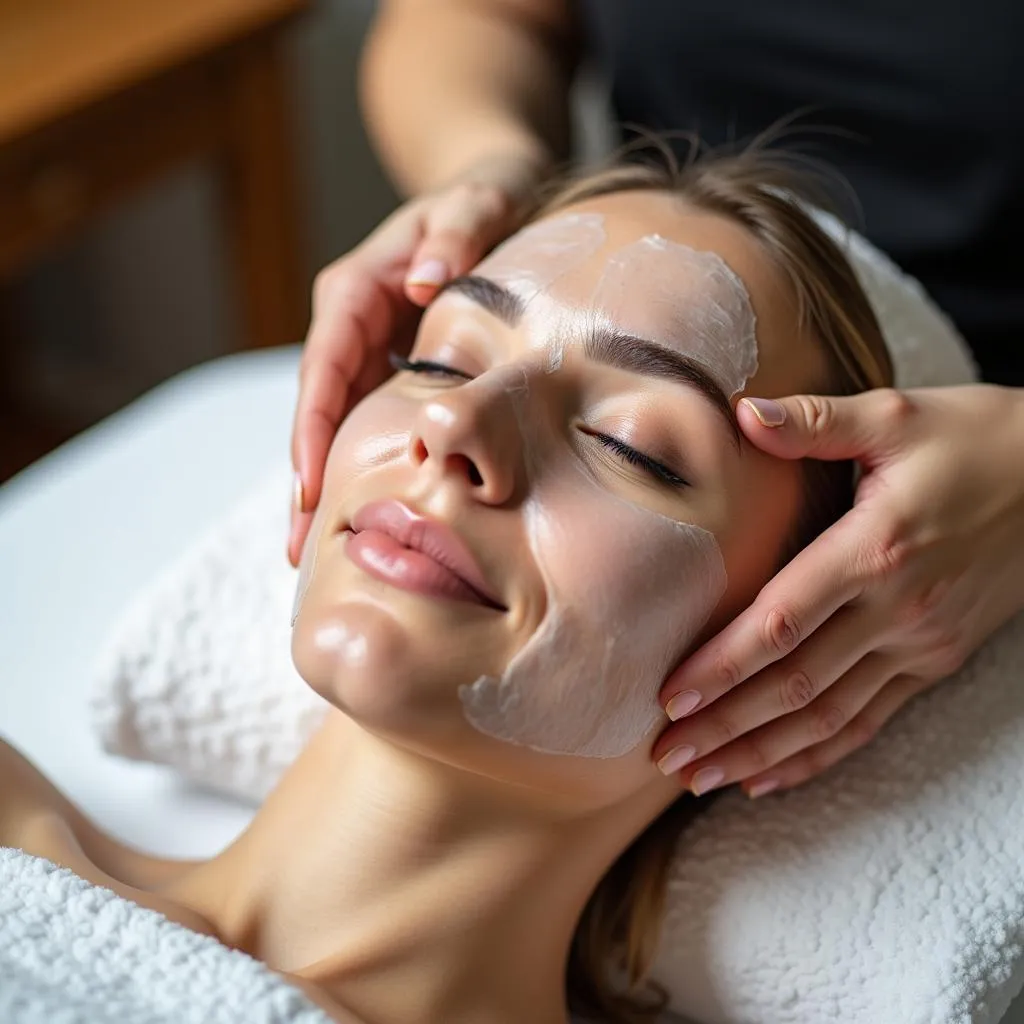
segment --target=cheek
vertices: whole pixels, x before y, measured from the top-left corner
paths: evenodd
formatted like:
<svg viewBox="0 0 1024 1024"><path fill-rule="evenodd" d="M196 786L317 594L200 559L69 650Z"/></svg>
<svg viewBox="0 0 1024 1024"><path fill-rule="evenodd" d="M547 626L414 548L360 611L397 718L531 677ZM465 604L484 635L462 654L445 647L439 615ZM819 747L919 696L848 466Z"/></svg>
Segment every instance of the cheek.
<svg viewBox="0 0 1024 1024"><path fill-rule="evenodd" d="M621 758L633 751L664 717L656 697L665 677L713 609L725 589L724 566L713 534L621 501L569 467L560 479L545 478L534 490L525 510L529 541L544 582L548 605L540 626L512 660L500 680L486 676L460 693L468 720L483 732L539 751L590 758Z"/></svg>
<svg viewBox="0 0 1024 1024"><path fill-rule="evenodd" d="M759 591L777 571L781 555L794 533L803 504L803 472L801 462L775 459L758 452L745 455L742 487L736 491L741 497L731 503L728 525L718 533L728 573L729 585L724 599L705 633L715 632L753 601Z"/></svg>
<svg viewBox="0 0 1024 1024"><path fill-rule="evenodd" d="M418 404L383 389L370 394L350 412L336 435L329 452L325 470L322 504L331 504L338 499L352 480L380 465L405 457Z"/></svg>
<svg viewBox="0 0 1024 1024"><path fill-rule="evenodd" d="M337 530L340 503L346 492L361 475L384 463L405 456L408 447L414 408L408 401L378 390L366 397L347 417L336 435L328 454L321 496L302 551L291 619L294 627L314 575L320 562L320 548Z"/></svg>

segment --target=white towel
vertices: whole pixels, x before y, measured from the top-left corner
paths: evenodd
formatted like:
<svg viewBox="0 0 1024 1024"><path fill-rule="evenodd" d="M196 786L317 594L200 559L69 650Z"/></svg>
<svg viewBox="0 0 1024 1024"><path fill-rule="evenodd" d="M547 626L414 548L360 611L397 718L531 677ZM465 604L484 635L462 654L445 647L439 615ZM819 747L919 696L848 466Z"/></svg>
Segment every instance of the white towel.
<svg viewBox="0 0 1024 1024"><path fill-rule="evenodd" d="M331 1024L331 1017L307 999L304 993L261 962L93 884L47 860L7 848L0 848L0 1021L4 1024Z"/></svg>
<svg viewBox="0 0 1024 1024"><path fill-rule="evenodd" d="M659 948L656 975L671 993L673 1008L698 1024L996 1024L1024 980L1024 680L1024 615L1009 623L953 680L942 682L901 712L871 744L816 781L751 803L738 792L724 794L685 834L672 870L665 930ZM285 525L280 496L287 491L287 467L281 466L131 606L100 658L94 690L95 725L108 752L172 765L194 779L259 800L294 758L325 706L303 683L290 663L288 618L295 581L279 553ZM863 240L823 217L826 227L846 245L886 332L901 387L964 383L975 375L962 341L917 285Z"/></svg>
<svg viewBox="0 0 1024 1024"><path fill-rule="evenodd" d="M1018 615L983 647L955 678L939 683L896 715L873 741L818 779L788 792L751 801L738 792L726 793L686 831L670 875L667 918L655 972L671 985L674 1007L703 1024L812 1024L824 1021L872 1024L996 1024L1024 983L1024 615Z"/></svg>

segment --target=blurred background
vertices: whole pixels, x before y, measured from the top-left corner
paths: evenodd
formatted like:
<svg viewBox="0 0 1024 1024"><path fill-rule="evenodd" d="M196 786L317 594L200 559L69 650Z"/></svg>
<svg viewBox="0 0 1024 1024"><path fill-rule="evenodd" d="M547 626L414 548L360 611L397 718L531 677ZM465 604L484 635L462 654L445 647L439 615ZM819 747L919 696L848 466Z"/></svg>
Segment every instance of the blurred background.
<svg viewBox="0 0 1024 1024"><path fill-rule="evenodd" d="M350 249L387 214L396 201L369 149L359 119L355 84L358 53L374 7L369 0L0 0L0 482L57 444L185 367L242 348L300 341L306 329L313 271Z"/></svg>
<svg viewBox="0 0 1024 1024"><path fill-rule="evenodd" d="M368 145L361 123L356 86L359 53L375 7L373 0L0 0L0 483L49 450L181 370L232 351L301 342L308 326L310 291L314 272L355 246L397 203ZM612 141L605 90L592 71L583 70L574 91L576 156L587 161L607 151Z"/></svg>

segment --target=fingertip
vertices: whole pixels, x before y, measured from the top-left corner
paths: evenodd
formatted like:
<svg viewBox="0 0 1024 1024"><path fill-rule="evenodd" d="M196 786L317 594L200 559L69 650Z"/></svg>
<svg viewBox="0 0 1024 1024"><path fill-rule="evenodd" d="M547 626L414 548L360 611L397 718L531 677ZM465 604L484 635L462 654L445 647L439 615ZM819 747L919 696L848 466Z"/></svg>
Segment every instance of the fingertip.
<svg viewBox="0 0 1024 1024"><path fill-rule="evenodd" d="M738 405L737 416L745 415L743 410L748 410L747 423L743 426L758 426L773 429L780 427L786 422L787 414L785 407L782 403L774 400L748 396L741 399Z"/></svg>
<svg viewBox="0 0 1024 1024"><path fill-rule="evenodd" d="M451 273L448 263L435 257L429 257L414 262L412 268L406 275L405 284L407 288L417 286L431 288L437 288L446 283Z"/></svg>
<svg viewBox="0 0 1024 1024"><path fill-rule="evenodd" d="M761 797L779 789L780 784L780 780L776 779L767 779L752 784L748 784L741 787L748 799L755 800Z"/></svg>
<svg viewBox="0 0 1024 1024"><path fill-rule="evenodd" d="M406 298L416 306L425 307L435 298L440 286L412 283L406 281L404 287L404 293Z"/></svg>
<svg viewBox="0 0 1024 1024"><path fill-rule="evenodd" d="M286 549L286 556L290 564L293 568L297 568L299 559L298 556L299 548L296 535L296 513L293 506L290 518L290 526Z"/></svg>
<svg viewBox="0 0 1024 1024"><path fill-rule="evenodd" d="M293 567L298 567L301 560L302 550L311 525L312 513L298 513L293 509L291 528L287 552L289 561Z"/></svg>
<svg viewBox="0 0 1024 1024"><path fill-rule="evenodd" d="M405 296L416 305L425 306L435 297L439 289L445 285L452 277L452 271L448 261L434 256L417 254L411 262L411 268L408 272L403 283Z"/></svg>
<svg viewBox="0 0 1024 1024"><path fill-rule="evenodd" d="M674 670L670 676L665 680L659 693L658 700L666 714L668 713L668 708L672 701L680 692L686 688L685 683L685 675L681 667Z"/></svg>

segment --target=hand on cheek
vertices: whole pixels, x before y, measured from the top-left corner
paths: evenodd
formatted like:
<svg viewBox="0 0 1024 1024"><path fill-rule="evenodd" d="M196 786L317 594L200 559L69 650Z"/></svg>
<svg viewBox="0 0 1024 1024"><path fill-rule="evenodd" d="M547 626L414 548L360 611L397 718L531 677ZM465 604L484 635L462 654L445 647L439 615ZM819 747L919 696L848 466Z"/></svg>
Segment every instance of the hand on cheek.
<svg viewBox="0 0 1024 1024"><path fill-rule="evenodd" d="M798 784L822 772L870 740L910 698L953 672L993 630L1024 606L1024 481L1018 468L1024 446L1024 392L980 385L901 392L883 389L845 398L800 395L772 403L740 404L738 420L749 441L780 458L856 459L862 468L853 509L802 551L761 590L752 605L697 651L669 678L660 696L673 722L654 745L652 756L666 773L678 772L682 784L698 793L739 781L750 796Z"/></svg>

